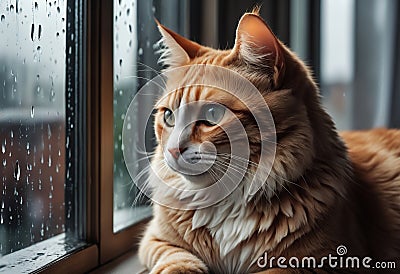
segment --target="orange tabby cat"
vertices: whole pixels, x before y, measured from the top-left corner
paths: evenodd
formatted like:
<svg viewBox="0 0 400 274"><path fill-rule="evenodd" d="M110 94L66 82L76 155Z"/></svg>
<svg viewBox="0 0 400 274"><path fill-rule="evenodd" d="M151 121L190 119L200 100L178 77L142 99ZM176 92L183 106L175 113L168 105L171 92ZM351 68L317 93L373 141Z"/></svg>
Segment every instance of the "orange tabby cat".
<svg viewBox="0 0 400 274"><path fill-rule="evenodd" d="M259 157L262 138L245 105L234 102L230 94L215 88L191 86L169 92L160 100L155 118L155 131L159 143L153 161L149 184L153 189L153 200L163 202L154 204L154 217L148 226L140 246L139 253L141 261L152 273L249 273L263 271L267 273L298 273L367 272L365 268L332 268L326 264L322 268L294 269L277 267L277 261L272 265L264 264L267 258L278 257L302 259L307 256L313 256L319 261L330 254L338 257L338 247L347 248L346 256L371 257L373 261L393 261L400 270L400 131L383 129L361 132L345 132L339 137L331 118L322 108L318 89L307 67L286 47L278 40L264 21L254 12L244 14L238 25L235 45L232 50L215 50L185 39L164 26L158 25L166 48L162 59L171 68L197 64L215 65L232 70L250 81L258 90L267 104L274 120L276 135L276 152L270 173L260 182L263 186L249 200L246 196L246 177L252 175L252 168L264 166ZM201 143L213 143L217 151L222 150L227 138L221 131L221 127L229 125L229 120L223 118L226 113L214 105L206 105L205 116L188 128L184 145L178 140L183 129L177 125L185 118L184 112L173 112L183 103L196 102L201 97L225 106L234 113L243 124L250 148L250 156L245 177L231 194L221 201L208 207L188 210L164 206L181 200L180 188L195 189L198 184L212 183L221 173L186 175L179 167L180 158L196 161L198 154L204 153ZM188 69L188 74L169 78L168 82L183 82L197 75ZM166 191L157 187L157 179L176 187L176 191ZM224 163L229 157L217 157L215 161ZM250 98L250 105L260 103Z"/></svg>

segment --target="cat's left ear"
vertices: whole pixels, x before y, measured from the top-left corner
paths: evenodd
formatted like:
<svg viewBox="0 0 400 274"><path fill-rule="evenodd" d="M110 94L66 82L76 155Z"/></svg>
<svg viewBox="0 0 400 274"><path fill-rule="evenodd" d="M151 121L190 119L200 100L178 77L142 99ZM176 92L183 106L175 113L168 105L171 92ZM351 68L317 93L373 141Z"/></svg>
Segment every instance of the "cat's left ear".
<svg viewBox="0 0 400 274"><path fill-rule="evenodd" d="M161 43L166 47L162 51L160 62L171 67L181 66L189 63L190 60L197 56L202 46L188 39L187 39L161 24L156 20L157 25L162 37Z"/></svg>
<svg viewBox="0 0 400 274"><path fill-rule="evenodd" d="M249 63L258 67L264 67L268 69L272 69L271 74L273 77L274 85L275 87L279 86L283 78L285 70L285 63L282 44L281 43L269 27L258 14L252 13L246 13L240 20L237 28L236 35L235 45L233 49L233 53L237 54L247 63Z"/></svg>

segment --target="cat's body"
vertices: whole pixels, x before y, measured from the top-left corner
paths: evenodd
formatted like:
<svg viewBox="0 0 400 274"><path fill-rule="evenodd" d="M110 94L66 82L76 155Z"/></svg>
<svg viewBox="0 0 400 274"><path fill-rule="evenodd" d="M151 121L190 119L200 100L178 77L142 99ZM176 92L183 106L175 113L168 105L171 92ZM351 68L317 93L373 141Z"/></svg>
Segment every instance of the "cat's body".
<svg viewBox="0 0 400 274"><path fill-rule="evenodd" d="M278 41L258 15L253 13L244 15L239 25L234 50L219 51L197 45L160 26L166 45L170 50L167 63L174 67L193 64L211 64L231 69L252 82L260 92L268 105L274 119L277 138L276 154L271 171L263 183L268 185L250 198L247 196L248 182L245 177L233 193L215 205L195 210L180 210L154 203L154 215L141 242L139 253L142 262L154 273L247 273L261 271L269 273L290 270L259 268L260 258L267 253L269 258L282 256L286 258L294 257L314 256L317 260L330 254L337 256L336 248L341 245L346 246L349 256L372 257L374 261L383 260L395 261L400 269L400 131L379 130L368 132L356 132L342 133L349 150L349 154L330 117L321 107L318 90L307 69L300 60ZM168 147L167 140L173 134L174 126L166 127L165 122L165 109L174 109L173 103L195 101L202 97L221 102L232 100L232 96L213 90L204 90L197 88L185 89L168 95L161 103L164 107L156 117L156 134L160 143L152 163L154 172L150 175L150 185L159 179L177 188L191 187L191 180L171 169L165 169L164 150L176 151ZM215 142L216 138L222 138L216 127L199 125L195 137L191 137L192 143ZM245 129L249 136L251 151L250 160L259 166L260 140L250 122L246 122ZM172 203L181 195L176 191L165 191L154 187L152 200ZM239 119L243 121L246 115L239 111ZM366 270L350 269L354 272Z"/></svg>

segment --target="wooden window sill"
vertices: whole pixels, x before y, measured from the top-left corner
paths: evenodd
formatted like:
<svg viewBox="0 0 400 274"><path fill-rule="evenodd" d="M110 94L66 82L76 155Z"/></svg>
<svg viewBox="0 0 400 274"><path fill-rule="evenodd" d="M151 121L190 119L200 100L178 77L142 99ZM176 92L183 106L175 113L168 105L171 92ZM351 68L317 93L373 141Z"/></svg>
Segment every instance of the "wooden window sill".
<svg viewBox="0 0 400 274"><path fill-rule="evenodd" d="M136 250L132 250L127 253L104 265L90 272L90 274L98 274L111 273L126 274L130 274L134 273L143 274L148 273L145 267L142 266L139 261Z"/></svg>

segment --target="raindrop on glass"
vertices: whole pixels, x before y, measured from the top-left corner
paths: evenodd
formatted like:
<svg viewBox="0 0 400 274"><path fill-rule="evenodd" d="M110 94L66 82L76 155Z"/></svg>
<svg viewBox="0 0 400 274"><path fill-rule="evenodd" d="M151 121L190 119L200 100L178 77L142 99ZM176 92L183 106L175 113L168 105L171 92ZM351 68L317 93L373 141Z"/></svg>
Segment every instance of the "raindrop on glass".
<svg viewBox="0 0 400 274"><path fill-rule="evenodd" d="M30 36L32 41L34 41L34 24L31 25L31 29Z"/></svg>
<svg viewBox="0 0 400 274"><path fill-rule="evenodd" d="M139 56L143 54L143 49L141 48L138 49L138 54Z"/></svg>
<svg viewBox="0 0 400 274"><path fill-rule="evenodd" d="M2 23L5 19L5 15L3 15L5 14L1 15L1 21Z"/></svg>
<svg viewBox="0 0 400 274"><path fill-rule="evenodd" d="M31 118L34 118L35 110L34 111L34 106L32 106L31 109L31 113L30 114Z"/></svg>
<svg viewBox="0 0 400 274"><path fill-rule="evenodd" d="M38 38L40 41L42 32L42 27L43 26L39 25Z"/></svg>
<svg viewBox="0 0 400 274"><path fill-rule="evenodd" d="M55 93L54 88L51 88L50 93L50 101L54 101L55 99Z"/></svg>
<svg viewBox="0 0 400 274"><path fill-rule="evenodd" d="M14 174L14 178L18 181L20 180L21 171L20 170L19 162L17 159L15 166Z"/></svg>

